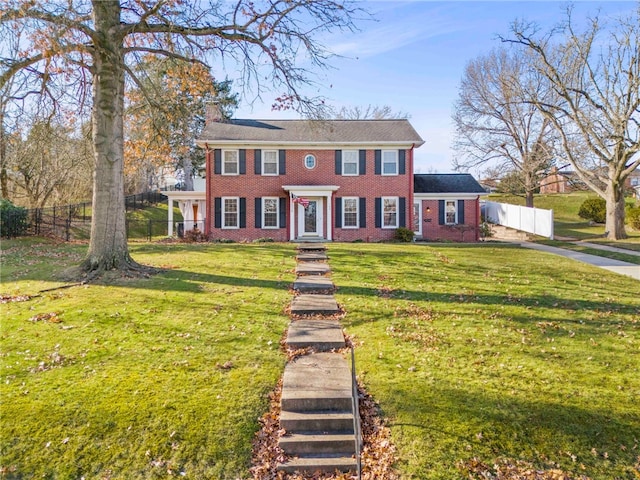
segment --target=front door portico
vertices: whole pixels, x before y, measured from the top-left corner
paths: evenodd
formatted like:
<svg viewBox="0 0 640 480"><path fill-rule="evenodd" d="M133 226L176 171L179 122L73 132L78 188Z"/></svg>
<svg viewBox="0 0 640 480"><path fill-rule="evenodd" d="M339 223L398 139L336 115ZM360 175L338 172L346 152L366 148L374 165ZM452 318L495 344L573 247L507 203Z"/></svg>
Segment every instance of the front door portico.
<svg viewBox="0 0 640 480"><path fill-rule="evenodd" d="M289 237L290 241L298 240L332 240L332 196L339 186L317 186L283 186L283 189L289 193Z"/></svg>

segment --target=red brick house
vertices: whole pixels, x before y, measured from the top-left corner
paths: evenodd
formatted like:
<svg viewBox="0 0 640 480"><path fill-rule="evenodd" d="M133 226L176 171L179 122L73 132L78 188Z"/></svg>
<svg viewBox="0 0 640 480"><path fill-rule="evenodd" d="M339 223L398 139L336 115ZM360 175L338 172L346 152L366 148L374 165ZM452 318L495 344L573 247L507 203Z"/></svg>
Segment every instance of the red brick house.
<svg viewBox="0 0 640 480"><path fill-rule="evenodd" d="M205 232L215 239L246 241L268 238L278 241L320 240L327 241L382 241L391 239L398 227L416 228L430 217L423 215L423 209L436 212L441 207L442 229L429 239L461 240L460 229L466 224L473 232L465 234L464 241L477 240L479 219L478 194L482 189L469 175L479 190L472 199L471 192L435 192L435 196L421 190L414 196L413 153L424 142L407 120L342 120L320 121L294 120L242 120L218 121L210 115L205 128L197 142L206 152ZM429 228L420 228L416 230L418 237ZM453 225L462 225L456 230L451 230ZM418 180L418 186L424 185L424 180ZM453 199L456 206L451 214Z"/></svg>

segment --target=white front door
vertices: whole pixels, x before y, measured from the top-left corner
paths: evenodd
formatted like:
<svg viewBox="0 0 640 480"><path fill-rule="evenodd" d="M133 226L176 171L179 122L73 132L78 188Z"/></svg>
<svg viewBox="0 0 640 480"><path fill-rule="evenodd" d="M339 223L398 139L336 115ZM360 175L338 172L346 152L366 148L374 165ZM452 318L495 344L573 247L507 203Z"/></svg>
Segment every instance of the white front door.
<svg viewBox="0 0 640 480"><path fill-rule="evenodd" d="M321 198L309 198L309 205L305 208L299 204L297 205L298 211L298 233L300 237L307 237L311 238L316 237L323 237L323 203Z"/></svg>

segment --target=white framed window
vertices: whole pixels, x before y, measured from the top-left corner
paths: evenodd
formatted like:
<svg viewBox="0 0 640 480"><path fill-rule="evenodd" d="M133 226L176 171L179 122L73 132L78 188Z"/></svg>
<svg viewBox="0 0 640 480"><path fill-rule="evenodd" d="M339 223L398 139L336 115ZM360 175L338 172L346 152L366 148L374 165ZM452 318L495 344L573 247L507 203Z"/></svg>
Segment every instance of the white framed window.
<svg viewBox="0 0 640 480"><path fill-rule="evenodd" d="M398 150L386 150L382 152L382 175L398 175Z"/></svg>
<svg viewBox="0 0 640 480"><path fill-rule="evenodd" d="M279 197L262 197L262 228L267 229L279 228Z"/></svg>
<svg viewBox="0 0 640 480"><path fill-rule="evenodd" d="M457 224L457 200L445 200L445 224L450 225Z"/></svg>
<svg viewBox="0 0 640 480"><path fill-rule="evenodd" d="M398 228L398 197L382 197L382 206L383 210L382 215L382 228Z"/></svg>
<svg viewBox="0 0 640 480"><path fill-rule="evenodd" d="M359 152L356 150L342 150L342 176L355 176L359 175Z"/></svg>
<svg viewBox="0 0 640 480"><path fill-rule="evenodd" d="M307 169L311 169L315 168L316 164L316 159L314 155L310 154L309 154L305 156L304 160L304 164Z"/></svg>
<svg viewBox="0 0 640 480"><path fill-rule="evenodd" d="M235 229L239 228L239 197L222 197L222 229Z"/></svg>
<svg viewBox="0 0 640 480"><path fill-rule="evenodd" d="M342 228L359 228L359 197L343 197L342 202Z"/></svg>
<svg viewBox="0 0 640 480"><path fill-rule="evenodd" d="M278 151L274 150L266 150L262 152L262 174L267 176L272 175L276 176L279 174L278 169Z"/></svg>
<svg viewBox="0 0 640 480"><path fill-rule="evenodd" d="M238 150L222 150L222 175L239 175L239 154Z"/></svg>

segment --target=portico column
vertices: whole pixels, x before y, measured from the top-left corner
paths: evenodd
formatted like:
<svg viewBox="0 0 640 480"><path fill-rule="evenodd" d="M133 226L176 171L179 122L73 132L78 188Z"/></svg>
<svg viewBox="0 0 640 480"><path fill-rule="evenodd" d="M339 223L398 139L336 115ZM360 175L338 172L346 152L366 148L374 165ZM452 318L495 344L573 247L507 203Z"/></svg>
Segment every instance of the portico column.
<svg viewBox="0 0 640 480"><path fill-rule="evenodd" d="M290 193L289 200L289 207L290 229L290 236L289 240L291 241L295 240L295 225L296 219L294 218L295 210L295 206L292 199Z"/></svg>
<svg viewBox="0 0 640 480"><path fill-rule="evenodd" d="M327 209L326 234L327 241L332 241L332 194L330 193L326 195L327 203Z"/></svg>
<svg viewBox="0 0 640 480"><path fill-rule="evenodd" d="M173 223L174 213L173 208L174 202L172 197L168 195L168 235L169 237L173 237Z"/></svg>

